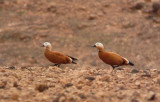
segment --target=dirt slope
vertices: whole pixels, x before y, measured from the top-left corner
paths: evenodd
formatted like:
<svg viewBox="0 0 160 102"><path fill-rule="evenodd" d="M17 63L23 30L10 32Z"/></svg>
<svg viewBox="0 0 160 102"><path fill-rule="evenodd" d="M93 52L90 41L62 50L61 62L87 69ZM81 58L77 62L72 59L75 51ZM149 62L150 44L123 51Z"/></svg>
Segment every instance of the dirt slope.
<svg viewBox="0 0 160 102"><path fill-rule="evenodd" d="M108 67L99 60L98 61L97 51L94 49L87 46L92 45L97 42L102 42L104 45L106 50L116 52L134 62L136 66L135 67L139 69L142 68L142 69L159 68L160 44L160 25L159 20L159 8L153 7L152 8L153 2L147 2L151 0L118 0L90 0L92 1L85 0L81 1L73 0L1 0L0 5L0 49L0 66L45 66L52 65L43 57L43 50L40 46L46 41L51 42L53 46L53 50L62 52L64 53L79 58L79 65L99 66L104 68Z"/></svg>

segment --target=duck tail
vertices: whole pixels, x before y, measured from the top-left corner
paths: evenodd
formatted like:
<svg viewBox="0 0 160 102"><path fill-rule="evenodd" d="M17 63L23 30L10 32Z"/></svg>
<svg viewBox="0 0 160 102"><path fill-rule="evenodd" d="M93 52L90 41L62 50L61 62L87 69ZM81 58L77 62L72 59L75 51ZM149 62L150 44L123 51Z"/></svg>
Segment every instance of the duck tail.
<svg viewBox="0 0 160 102"><path fill-rule="evenodd" d="M77 64L75 61L79 59L69 56L68 57L72 60L72 64Z"/></svg>
<svg viewBox="0 0 160 102"><path fill-rule="evenodd" d="M79 59L69 56L67 57L69 57L74 61L78 60Z"/></svg>
<svg viewBox="0 0 160 102"><path fill-rule="evenodd" d="M123 57L123 62L124 60L123 64L125 64L133 66L135 65L130 61L127 59Z"/></svg>
<svg viewBox="0 0 160 102"><path fill-rule="evenodd" d="M76 62L72 61L72 64L78 64Z"/></svg>
<svg viewBox="0 0 160 102"><path fill-rule="evenodd" d="M128 64L132 66L134 66L134 65L130 60Z"/></svg>

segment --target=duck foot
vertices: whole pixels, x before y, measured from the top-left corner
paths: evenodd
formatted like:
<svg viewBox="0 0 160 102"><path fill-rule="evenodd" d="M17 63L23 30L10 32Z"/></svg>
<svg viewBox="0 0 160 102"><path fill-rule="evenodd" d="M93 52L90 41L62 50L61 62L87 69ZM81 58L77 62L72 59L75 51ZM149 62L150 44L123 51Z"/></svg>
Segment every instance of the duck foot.
<svg viewBox="0 0 160 102"><path fill-rule="evenodd" d="M117 67L119 67L119 65L111 65L113 69L113 70Z"/></svg>
<svg viewBox="0 0 160 102"><path fill-rule="evenodd" d="M55 66L60 67L60 64L56 64L52 65Z"/></svg>
<svg viewBox="0 0 160 102"><path fill-rule="evenodd" d="M113 69L111 73L112 74L116 72L118 70L123 70L123 68L116 68L120 66L118 65L111 65Z"/></svg>

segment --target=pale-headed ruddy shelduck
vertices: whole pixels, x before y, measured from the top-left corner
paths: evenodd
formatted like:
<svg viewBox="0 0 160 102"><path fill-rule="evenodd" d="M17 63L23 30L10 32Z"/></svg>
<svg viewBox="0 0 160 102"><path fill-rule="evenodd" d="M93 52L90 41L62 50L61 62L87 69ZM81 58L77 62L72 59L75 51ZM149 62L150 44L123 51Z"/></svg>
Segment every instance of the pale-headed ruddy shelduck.
<svg viewBox="0 0 160 102"><path fill-rule="evenodd" d="M45 49L44 54L47 59L51 62L55 64L54 66L58 66L58 67L62 64L78 64L75 62L77 59L70 56L65 55L59 52L51 51L52 46L51 45L49 42L45 42L45 43L41 46L46 48Z"/></svg>
<svg viewBox="0 0 160 102"><path fill-rule="evenodd" d="M123 57L118 54L112 52L108 52L104 50L104 47L102 43L97 42L96 44L91 47L95 47L99 50L98 54L100 59L105 63L111 65L113 69L116 67L118 67L124 65L129 65L134 66L134 64L130 61Z"/></svg>

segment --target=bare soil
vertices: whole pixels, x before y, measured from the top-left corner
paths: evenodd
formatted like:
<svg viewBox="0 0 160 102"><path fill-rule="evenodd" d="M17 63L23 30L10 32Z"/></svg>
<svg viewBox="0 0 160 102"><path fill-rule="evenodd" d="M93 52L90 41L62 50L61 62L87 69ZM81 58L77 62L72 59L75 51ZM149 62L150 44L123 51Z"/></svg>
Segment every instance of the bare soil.
<svg viewBox="0 0 160 102"><path fill-rule="evenodd" d="M110 51L115 52L127 58L136 64L135 68L141 69L159 68L160 44L160 26L159 7L157 11L157 9L152 7L153 2L149 2L141 0L119 0L121 1L113 0L94 0L90 1L86 0L81 1L73 0L6 0L1 0L0 5L0 49L0 66L47 66L52 64L47 61L44 57L43 52L44 49L40 47L45 41L51 42L53 47L53 51L59 51L68 55L70 55L79 59L79 64L93 66L108 67L107 65L102 63L98 58L96 49L88 47L89 46L95 44L96 42L100 42L104 44L106 50Z"/></svg>
<svg viewBox="0 0 160 102"><path fill-rule="evenodd" d="M160 2L157 0L0 0L0 78L0 101L50 101L54 101L53 102L66 100L69 101L112 101L116 102L123 101L129 102L150 101L155 101L159 102L160 90L159 82L160 78L159 73L160 67L159 63L160 59ZM103 63L97 56L97 49L89 47L99 41L100 42L104 44L106 51L110 51L115 52L132 61L135 65L134 67L126 66L120 67L121 70L111 73L111 67ZM48 67L52 64L43 56L44 49L40 46L46 41L51 42L52 46L52 50L61 52L79 59L77 65L62 65L61 68L53 67Z"/></svg>
<svg viewBox="0 0 160 102"><path fill-rule="evenodd" d="M81 67L73 69L67 67L63 68L51 67L46 68L40 67L29 67L25 68L23 67L19 68L15 67L16 68L8 67L0 67L0 102L10 102L14 101L27 102L84 102L141 102L160 102L160 73L157 69L143 70L132 69L130 68L118 69L112 72L104 68L96 67Z"/></svg>

